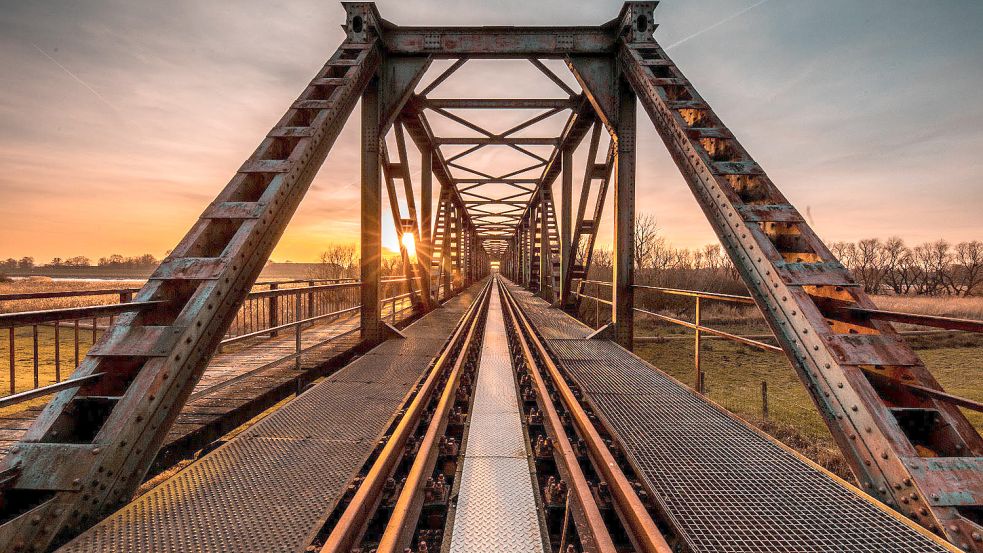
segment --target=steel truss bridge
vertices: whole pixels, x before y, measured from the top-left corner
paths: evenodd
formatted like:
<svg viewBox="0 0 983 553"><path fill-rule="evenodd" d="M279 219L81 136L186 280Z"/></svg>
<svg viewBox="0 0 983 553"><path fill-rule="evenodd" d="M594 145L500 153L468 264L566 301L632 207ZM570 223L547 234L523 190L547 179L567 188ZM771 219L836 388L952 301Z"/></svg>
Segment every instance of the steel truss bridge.
<svg viewBox="0 0 983 553"><path fill-rule="evenodd" d="M891 325L905 316L879 310L655 40L657 2L627 2L615 19L596 27L406 27L384 20L371 2L345 2L347 37L133 299L113 310L115 319L0 464L0 551L134 551L545 551L983 551L983 441L960 409L980 404L946 393ZM633 355L636 113L639 104L659 135L853 471L857 487L826 472ZM362 355L146 494L133 498L332 146L359 100L361 104L361 270L356 307ZM558 98L440 98L440 87L470 60L525 59L562 93ZM605 206L614 219L611 323L593 330L571 316L583 295ZM382 220L390 217L399 237L406 294L383 297ZM473 164L475 154L496 148L520 155L528 162L490 174ZM528 113L508 130L494 131L465 114L493 110ZM574 91L545 60L563 60L580 86ZM412 305L414 318L395 328L396 296ZM978 329L973 323L921 317L920 324ZM578 194L574 202L574 155L586 149ZM417 147L423 172L415 184L407 144ZM458 135L437 131L436 117L458 124ZM560 131L547 135L539 123L562 118ZM416 241L415 257L404 245L404 235Z"/></svg>

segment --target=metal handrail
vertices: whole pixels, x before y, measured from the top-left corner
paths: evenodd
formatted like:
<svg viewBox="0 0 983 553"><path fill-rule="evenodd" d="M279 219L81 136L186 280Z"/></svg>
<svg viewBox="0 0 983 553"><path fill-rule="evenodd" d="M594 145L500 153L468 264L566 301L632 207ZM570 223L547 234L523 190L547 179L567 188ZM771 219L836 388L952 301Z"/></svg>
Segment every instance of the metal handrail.
<svg viewBox="0 0 983 553"><path fill-rule="evenodd" d="M632 285L633 288L637 289L657 291L671 295L677 295L693 297L745 304L754 304L754 299L748 296L744 296L704 291L663 287L644 285Z"/></svg>
<svg viewBox="0 0 983 553"><path fill-rule="evenodd" d="M327 284L293 288L277 289L250 292L247 296L248 299L253 299L275 297L297 294L306 294L311 292L327 290L357 287L362 283L358 281L350 282Z"/></svg>
<svg viewBox="0 0 983 553"><path fill-rule="evenodd" d="M139 288L114 288L112 289L76 290L64 290L41 292L28 292L22 293L0 294L0 302L5 301L14 301L34 299L41 299L60 298L90 296L105 295L118 295L133 294L139 291Z"/></svg>
<svg viewBox="0 0 983 553"><path fill-rule="evenodd" d="M775 346L748 338L698 324L675 318L636 307L634 311L648 315L670 323L689 328L693 330L699 330L737 342L768 351L780 352L784 351L779 347Z"/></svg>
<svg viewBox="0 0 983 553"><path fill-rule="evenodd" d="M0 314L0 328L12 328L20 326L27 326L67 320L95 317L113 316L122 313L140 310L166 303L162 301L143 301L139 302L53 309Z"/></svg>
<svg viewBox="0 0 983 553"><path fill-rule="evenodd" d="M360 309L360 304L353 307L329 313L306 318L253 332L228 338L221 341L220 345L227 345L241 341L250 338L262 336L268 336L272 333L283 330L310 323L327 318L336 317Z"/></svg>
<svg viewBox="0 0 983 553"><path fill-rule="evenodd" d="M66 389L82 386L86 383L100 379L106 373L96 373L67 380L0 398L0 409L5 408Z"/></svg>

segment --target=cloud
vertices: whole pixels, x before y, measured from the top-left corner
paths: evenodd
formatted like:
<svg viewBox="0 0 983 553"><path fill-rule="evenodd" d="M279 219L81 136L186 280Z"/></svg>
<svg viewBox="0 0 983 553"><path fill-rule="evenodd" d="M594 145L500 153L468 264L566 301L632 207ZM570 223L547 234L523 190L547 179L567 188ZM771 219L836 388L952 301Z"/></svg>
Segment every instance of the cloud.
<svg viewBox="0 0 983 553"><path fill-rule="evenodd" d="M335 3L189 0L153 4L121 0L24 2L0 1L0 60L9 76L0 86L0 257L87 255L162 253L173 246L342 40L343 9ZM820 234L841 239L878 234L941 235L953 241L979 237L978 213L983 212L983 171L978 153L983 145L983 74L977 57L983 49L983 4L950 0L935 3L932 10L889 0L781 1L707 0L700 2L664 2L656 12L658 41L673 47L673 58L784 192L800 207L811 206ZM276 257L312 260L323 242L358 238L359 126L356 109L284 236ZM619 12L621 1L494 0L447 3L421 0L379 1L384 17L399 24L590 25L608 21ZM666 236L682 246L695 246L715 238L646 115L639 114L638 211L655 213ZM525 61L471 62L441 88L438 96L558 96L557 88ZM490 174L519 165L521 158L495 147L476 152L468 162ZM480 114L493 131L508 127L519 118ZM410 155L416 184L420 159L411 145ZM610 240L610 203L601 242ZM563 72L563 64L554 59L549 66Z"/></svg>

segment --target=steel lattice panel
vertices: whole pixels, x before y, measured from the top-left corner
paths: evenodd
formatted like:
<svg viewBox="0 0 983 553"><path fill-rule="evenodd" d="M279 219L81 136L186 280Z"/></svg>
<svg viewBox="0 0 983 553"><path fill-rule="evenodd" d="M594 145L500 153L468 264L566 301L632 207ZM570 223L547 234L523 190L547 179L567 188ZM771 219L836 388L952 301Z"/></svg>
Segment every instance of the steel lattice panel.
<svg viewBox="0 0 983 553"><path fill-rule="evenodd" d="M782 448L612 342L597 340L551 340L549 344L566 368L613 426L635 466L667 508L667 512L695 551L759 552L766 551L829 552L878 551L931 552L947 550L891 515L879 509L831 477Z"/></svg>

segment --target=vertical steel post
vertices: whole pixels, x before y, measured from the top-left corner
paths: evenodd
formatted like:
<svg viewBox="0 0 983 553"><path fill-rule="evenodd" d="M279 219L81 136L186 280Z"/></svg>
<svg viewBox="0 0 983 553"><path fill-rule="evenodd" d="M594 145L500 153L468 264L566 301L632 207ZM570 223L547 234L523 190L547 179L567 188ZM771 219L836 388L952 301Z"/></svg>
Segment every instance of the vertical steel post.
<svg viewBox="0 0 983 553"><path fill-rule="evenodd" d="M278 308L278 297L274 294L269 297L267 301L268 321L269 328L274 328L279 325ZM269 286L269 290L274 291L278 289L278 283L271 283ZM275 337L279 333L274 330L270 332L270 337Z"/></svg>
<svg viewBox="0 0 983 553"><path fill-rule="evenodd" d="M762 413L762 418L766 420L769 418L768 391L767 388L767 381L762 381L761 384Z"/></svg>
<svg viewBox="0 0 983 553"><path fill-rule="evenodd" d="M618 344L630 350L632 346L633 334L634 235L635 211L635 145L636 97L629 85L623 79L619 79L619 101L617 131L616 178L614 194L614 254L612 308L612 321L614 326L615 340Z"/></svg>
<svg viewBox="0 0 983 553"><path fill-rule="evenodd" d="M295 329L295 369L299 371L301 368L302 332L302 325L300 322L302 319L301 315L302 303L301 293L298 291L295 296L295 311L294 315Z"/></svg>
<svg viewBox="0 0 983 553"><path fill-rule="evenodd" d="M546 296L549 292L550 283L549 274L552 268L550 261L550 251L546 203L545 198L546 196L545 187L540 189L540 208L537 214L539 217L540 238L539 243L539 282L538 286L540 295L549 301Z"/></svg>
<svg viewBox="0 0 983 553"><path fill-rule="evenodd" d="M421 198L420 245L418 254L421 259L421 265L423 272L421 280L425 279L427 283L426 289L429 295L427 302L428 308L434 303L434 297L431 270L432 262L432 175L433 149L426 147L421 150Z"/></svg>
<svg viewBox="0 0 983 553"><path fill-rule="evenodd" d="M694 324L695 324L694 353L695 385L698 392L702 394L704 392L701 386L702 380L701 355L701 299L698 295L696 298Z"/></svg>
<svg viewBox="0 0 983 553"><path fill-rule="evenodd" d="M561 191L560 240L560 283L559 297L562 302L569 294L567 276L569 259L572 251L572 195L573 173L573 151L570 147L562 151L561 166L562 170Z"/></svg>
<svg viewBox="0 0 983 553"><path fill-rule="evenodd" d="M383 340L383 325L381 317L380 292L381 252L381 196L379 128L380 123L379 88L378 79L374 78L363 92L361 106L361 174L362 178L361 201L361 236L360 247L361 301L360 316L362 340L369 343L377 343Z"/></svg>

